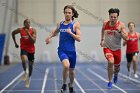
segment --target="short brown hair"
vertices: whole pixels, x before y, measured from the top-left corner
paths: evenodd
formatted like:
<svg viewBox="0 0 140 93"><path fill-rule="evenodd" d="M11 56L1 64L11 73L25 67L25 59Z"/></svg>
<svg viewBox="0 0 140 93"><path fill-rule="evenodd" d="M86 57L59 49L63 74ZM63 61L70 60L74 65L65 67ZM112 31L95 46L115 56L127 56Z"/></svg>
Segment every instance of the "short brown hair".
<svg viewBox="0 0 140 93"><path fill-rule="evenodd" d="M131 22L128 23L128 27L131 25L129 24L134 24L134 28L135 27L135 23L131 21Z"/></svg>

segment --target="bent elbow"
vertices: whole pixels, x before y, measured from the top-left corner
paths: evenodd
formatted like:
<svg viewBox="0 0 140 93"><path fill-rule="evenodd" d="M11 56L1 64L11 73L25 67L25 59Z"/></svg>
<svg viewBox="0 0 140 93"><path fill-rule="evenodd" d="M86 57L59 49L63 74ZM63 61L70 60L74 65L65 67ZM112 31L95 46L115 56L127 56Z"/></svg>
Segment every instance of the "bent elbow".
<svg viewBox="0 0 140 93"><path fill-rule="evenodd" d="M11 35L14 36L14 32L12 32Z"/></svg>

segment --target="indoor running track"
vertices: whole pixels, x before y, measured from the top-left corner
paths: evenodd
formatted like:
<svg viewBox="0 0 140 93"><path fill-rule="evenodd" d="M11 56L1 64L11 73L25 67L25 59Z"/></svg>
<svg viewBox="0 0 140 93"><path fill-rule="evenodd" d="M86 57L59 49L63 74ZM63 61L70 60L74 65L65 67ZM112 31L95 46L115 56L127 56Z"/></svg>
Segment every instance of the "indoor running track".
<svg viewBox="0 0 140 93"><path fill-rule="evenodd" d="M9 68L8 68L5 70L1 69L3 67L0 67L0 89L0 93L60 93L60 89L62 85L62 66L60 62L52 63L35 63L34 66L34 70L32 76L31 83L29 88L25 88L25 81L23 81L22 82L21 77L23 74L22 68L20 63L15 65L15 64ZM117 84L113 84L113 88L111 89L107 89L107 77L106 62L102 63L88 62L90 63L84 62L86 63L77 63L76 68L76 74L75 78L74 87L76 93L140 93L140 78L138 79L134 79L133 76L133 72L131 73L131 77L128 81L127 75L126 62L122 62L121 66L121 70L119 75L118 82ZM138 75L140 76L140 69L138 69ZM68 88L66 93L69 93ZM68 82L70 81L68 80L67 80ZM139 65L140 67L140 64L138 64Z"/></svg>

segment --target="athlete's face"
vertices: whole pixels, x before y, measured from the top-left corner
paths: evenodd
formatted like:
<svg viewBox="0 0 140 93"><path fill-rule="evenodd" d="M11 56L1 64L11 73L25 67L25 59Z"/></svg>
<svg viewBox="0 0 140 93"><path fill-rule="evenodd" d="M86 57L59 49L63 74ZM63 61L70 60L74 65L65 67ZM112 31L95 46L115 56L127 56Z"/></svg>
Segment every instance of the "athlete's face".
<svg viewBox="0 0 140 93"><path fill-rule="evenodd" d="M68 21L72 20L73 13L71 9L67 8L67 10L66 8L64 12L65 18L65 20Z"/></svg>
<svg viewBox="0 0 140 93"><path fill-rule="evenodd" d="M129 31L133 32L135 27L133 23L129 24Z"/></svg>
<svg viewBox="0 0 140 93"><path fill-rule="evenodd" d="M116 23L118 19L118 14L116 13L111 13L109 16L109 18L112 23Z"/></svg>
<svg viewBox="0 0 140 93"><path fill-rule="evenodd" d="M30 20L26 20L24 24L24 25L26 28L30 28Z"/></svg>

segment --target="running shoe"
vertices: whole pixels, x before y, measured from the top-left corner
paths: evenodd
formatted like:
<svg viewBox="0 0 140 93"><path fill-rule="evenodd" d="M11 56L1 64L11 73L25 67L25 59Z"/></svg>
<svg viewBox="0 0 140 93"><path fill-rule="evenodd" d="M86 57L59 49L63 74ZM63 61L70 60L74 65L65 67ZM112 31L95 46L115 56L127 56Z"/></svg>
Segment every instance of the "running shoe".
<svg viewBox="0 0 140 93"><path fill-rule="evenodd" d="M31 79L30 77L28 78L27 79L25 83L25 87L28 88L30 87L30 83Z"/></svg>
<svg viewBox="0 0 140 93"><path fill-rule="evenodd" d="M65 84L63 84L61 89L61 93L65 93L66 91L66 89L67 85Z"/></svg>
<svg viewBox="0 0 140 93"><path fill-rule="evenodd" d="M130 72L127 73L128 79L130 76Z"/></svg>
<svg viewBox="0 0 140 93"><path fill-rule="evenodd" d="M27 77L27 73L25 72L22 76L22 80L25 81Z"/></svg>
<svg viewBox="0 0 140 93"><path fill-rule="evenodd" d="M109 82L108 85L108 89L111 89L112 87L112 82Z"/></svg>
<svg viewBox="0 0 140 93"><path fill-rule="evenodd" d="M136 74L134 74L134 78L137 79L138 77L138 75Z"/></svg>
<svg viewBox="0 0 140 93"><path fill-rule="evenodd" d="M69 88L69 93L75 93L74 89L72 89L74 88L70 86L70 83L68 84Z"/></svg>
<svg viewBox="0 0 140 93"><path fill-rule="evenodd" d="M128 82L130 79L130 72L127 73L128 78Z"/></svg>

